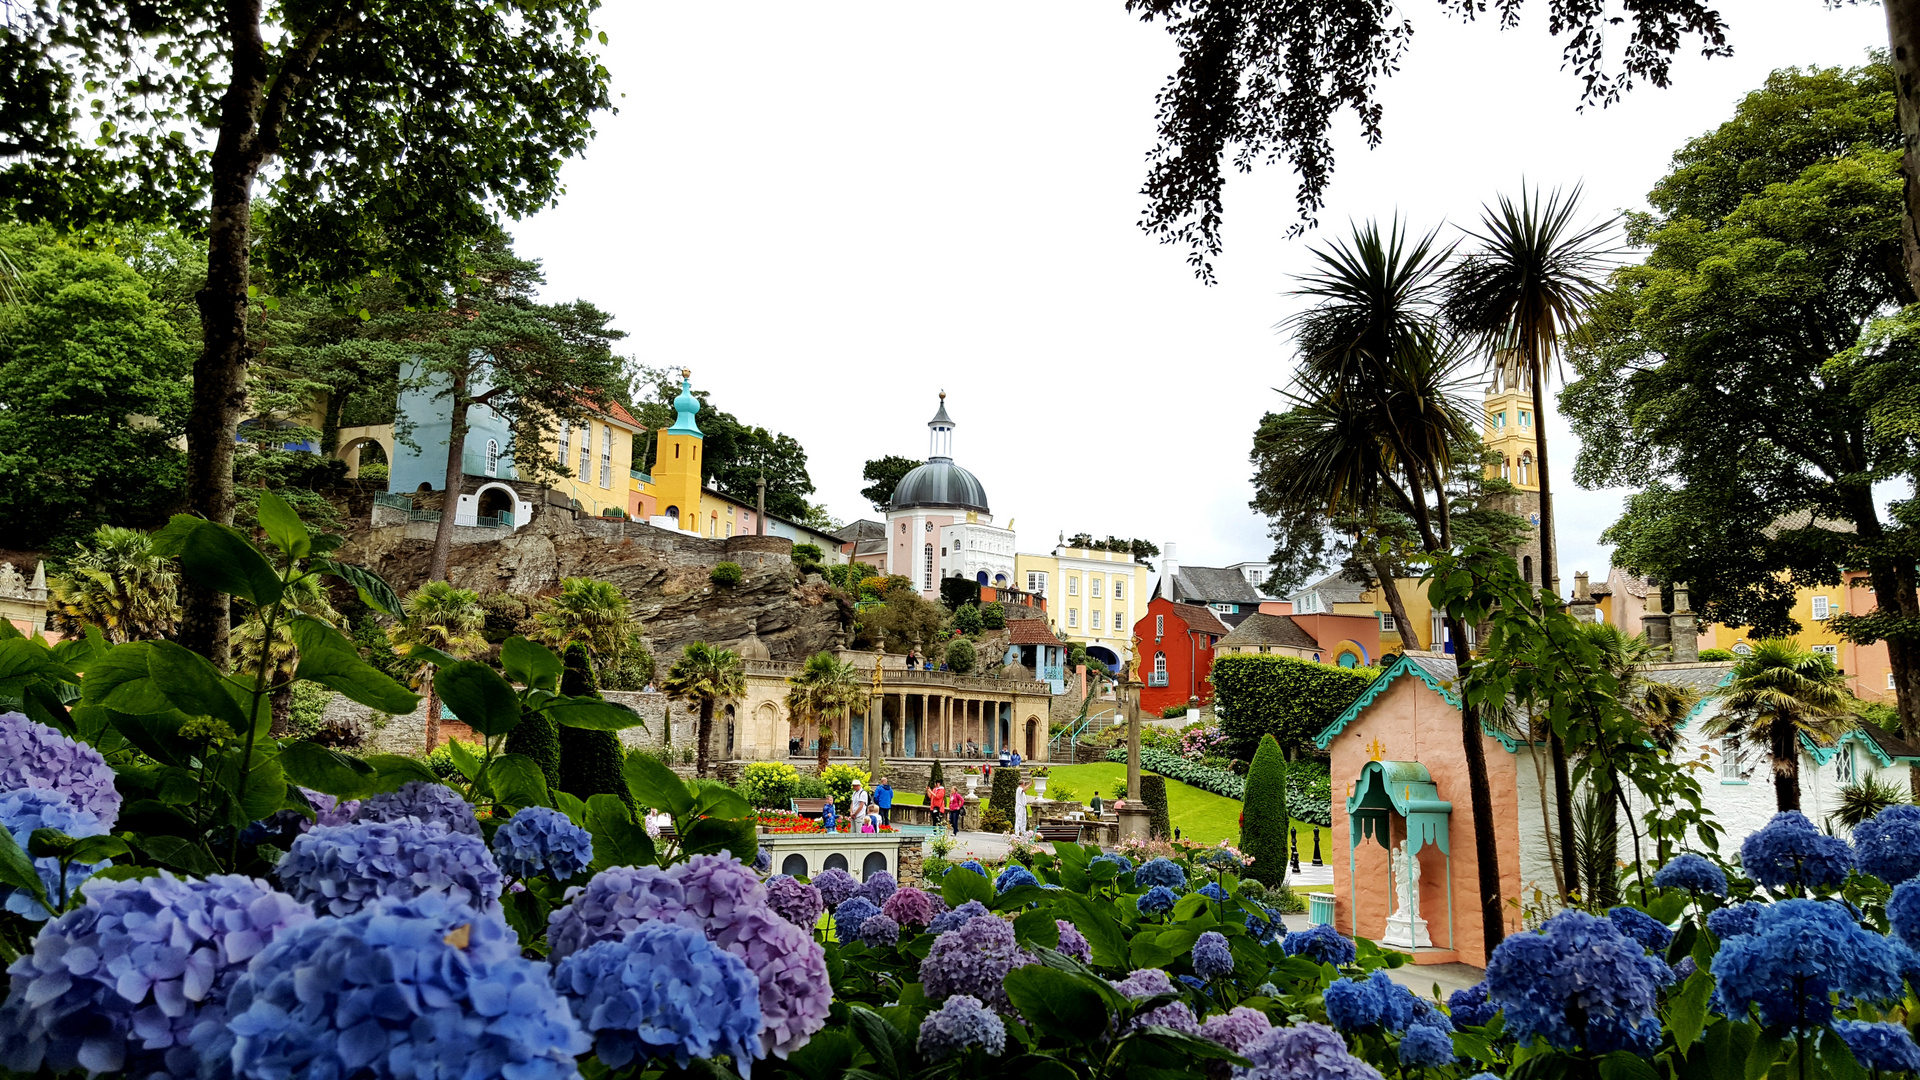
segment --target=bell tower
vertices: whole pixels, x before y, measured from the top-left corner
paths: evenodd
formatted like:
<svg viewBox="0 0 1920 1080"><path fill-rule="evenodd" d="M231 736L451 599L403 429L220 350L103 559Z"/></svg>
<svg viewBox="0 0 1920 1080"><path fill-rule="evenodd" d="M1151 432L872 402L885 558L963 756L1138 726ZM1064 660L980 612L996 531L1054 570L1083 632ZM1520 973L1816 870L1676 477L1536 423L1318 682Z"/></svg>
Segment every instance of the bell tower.
<svg viewBox="0 0 1920 1080"><path fill-rule="evenodd" d="M1488 500L1491 507L1524 518L1530 525L1526 538L1511 550L1525 580L1537 586L1547 585L1557 592L1557 583L1543 583L1539 528L1541 521L1538 466L1539 417L1534 414L1531 377L1514 350L1504 349L1496 353L1492 376L1484 395L1484 445L1498 459L1487 463L1485 476L1504 479L1517 490Z"/></svg>
<svg viewBox="0 0 1920 1080"><path fill-rule="evenodd" d="M702 485L701 481L703 434L695 421L701 402L690 390L690 369L683 368L681 392L673 402L677 415L673 425L659 432L653 476L661 515L678 517L680 530L698 533Z"/></svg>

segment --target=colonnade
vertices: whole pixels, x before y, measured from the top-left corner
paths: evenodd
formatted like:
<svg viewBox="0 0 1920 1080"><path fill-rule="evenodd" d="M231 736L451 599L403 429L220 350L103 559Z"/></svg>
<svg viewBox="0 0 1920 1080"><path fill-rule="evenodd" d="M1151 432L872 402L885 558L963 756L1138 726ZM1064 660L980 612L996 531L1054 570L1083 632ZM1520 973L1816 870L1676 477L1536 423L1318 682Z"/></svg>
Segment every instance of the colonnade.
<svg viewBox="0 0 1920 1080"><path fill-rule="evenodd" d="M884 690L878 701L883 756L909 758L995 757L1004 741L1025 753L1013 728L1013 703L945 690ZM866 715L840 718L835 725L835 754L857 756L866 754ZM816 736L809 732L802 741L809 742Z"/></svg>

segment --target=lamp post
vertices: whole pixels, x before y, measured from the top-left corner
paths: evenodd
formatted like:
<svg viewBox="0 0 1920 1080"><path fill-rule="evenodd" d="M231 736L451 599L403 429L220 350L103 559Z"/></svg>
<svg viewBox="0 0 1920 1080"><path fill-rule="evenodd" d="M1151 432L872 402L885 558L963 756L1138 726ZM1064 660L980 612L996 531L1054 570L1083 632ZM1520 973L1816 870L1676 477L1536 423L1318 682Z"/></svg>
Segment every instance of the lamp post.
<svg viewBox="0 0 1920 1080"><path fill-rule="evenodd" d="M884 681L883 671L885 651L883 643L876 647L871 696L868 705L865 737L869 776L877 780L880 769L880 743L879 724L883 721L884 701L882 694Z"/></svg>

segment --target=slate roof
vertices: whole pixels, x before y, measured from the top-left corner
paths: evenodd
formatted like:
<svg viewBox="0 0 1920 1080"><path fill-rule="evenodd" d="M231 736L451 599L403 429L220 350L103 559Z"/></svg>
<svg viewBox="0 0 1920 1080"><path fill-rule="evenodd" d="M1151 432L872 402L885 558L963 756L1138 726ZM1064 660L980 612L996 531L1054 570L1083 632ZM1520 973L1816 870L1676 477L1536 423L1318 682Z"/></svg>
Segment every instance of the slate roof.
<svg viewBox="0 0 1920 1080"><path fill-rule="evenodd" d="M1920 758L1920 746L1894 735L1878 725L1862 718L1857 720L1860 730L1879 746L1890 758Z"/></svg>
<svg viewBox="0 0 1920 1080"><path fill-rule="evenodd" d="M1293 595L1297 596L1309 592L1317 592L1328 606L1337 603L1357 603L1363 600L1366 589L1363 585L1349 580L1339 574L1335 573L1300 588Z"/></svg>
<svg viewBox="0 0 1920 1080"><path fill-rule="evenodd" d="M990 513L987 497L980 482L973 474L946 458L934 458L910 471L898 482L889 507L893 511L921 507L958 508Z"/></svg>
<svg viewBox="0 0 1920 1080"><path fill-rule="evenodd" d="M1254 613L1248 616L1216 645L1220 646L1272 645L1313 650L1319 648L1317 641L1289 616Z"/></svg>
<svg viewBox="0 0 1920 1080"><path fill-rule="evenodd" d="M845 542L879 538L884 539L886 535L885 523L869 519L860 519L846 525L832 533L835 538Z"/></svg>
<svg viewBox="0 0 1920 1080"><path fill-rule="evenodd" d="M1172 576L1163 574L1161 594L1176 602L1225 602L1258 604L1263 598L1239 571L1228 569L1183 565ZM1167 589L1167 576L1174 578L1171 590Z"/></svg>
<svg viewBox="0 0 1920 1080"><path fill-rule="evenodd" d="M1223 637L1229 634L1230 630L1211 609L1200 605L1174 603L1178 614L1187 624L1190 631L1209 633Z"/></svg>

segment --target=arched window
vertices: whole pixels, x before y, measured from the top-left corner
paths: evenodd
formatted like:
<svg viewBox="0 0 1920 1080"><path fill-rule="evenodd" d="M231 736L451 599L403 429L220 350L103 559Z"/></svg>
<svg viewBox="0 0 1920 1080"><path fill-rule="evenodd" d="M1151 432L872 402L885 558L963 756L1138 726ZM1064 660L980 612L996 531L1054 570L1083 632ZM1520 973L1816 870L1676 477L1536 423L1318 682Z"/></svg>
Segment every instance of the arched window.
<svg viewBox="0 0 1920 1080"><path fill-rule="evenodd" d="M1522 566L1523 580L1530 585L1533 581L1533 563L1530 555L1523 555L1522 560Z"/></svg>
<svg viewBox="0 0 1920 1080"><path fill-rule="evenodd" d="M489 439L486 446L485 466L487 476L498 476L499 444L497 440Z"/></svg>
<svg viewBox="0 0 1920 1080"><path fill-rule="evenodd" d="M559 463L563 469L569 462L571 442L571 429L568 421L562 420L559 425L558 438L558 453Z"/></svg>
<svg viewBox="0 0 1920 1080"><path fill-rule="evenodd" d="M1522 487L1531 485L1530 477L1532 462L1530 452L1523 452L1520 463L1519 483Z"/></svg>
<svg viewBox="0 0 1920 1080"><path fill-rule="evenodd" d="M664 512L664 516L672 518L677 522L679 517L679 510L677 506L668 506Z"/></svg>
<svg viewBox="0 0 1920 1080"><path fill-rule="evenodd" d="M935 574L933 545L929 543L924 546L924 556L925 564L923 574L923 589L930 591L934 586L934 580Z"/></svg>
<svg viewBox="0 0 1920 1080"><path fill-rule="evenodd" d="M1167 669L1166 656L1164 652L1156 652L1154 659L1154 673L1158 675L1166 675Z"/></svg>
<svg viewBox="0 0 1920 1080"><path fill-rule="evenodd" d="M1503 480L1511 480L1511 458L1503 458L1501 465L1501 470L1500 475Z"/></svg>

